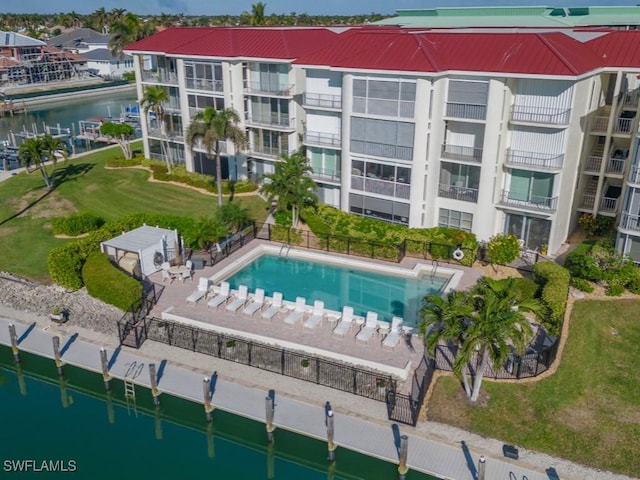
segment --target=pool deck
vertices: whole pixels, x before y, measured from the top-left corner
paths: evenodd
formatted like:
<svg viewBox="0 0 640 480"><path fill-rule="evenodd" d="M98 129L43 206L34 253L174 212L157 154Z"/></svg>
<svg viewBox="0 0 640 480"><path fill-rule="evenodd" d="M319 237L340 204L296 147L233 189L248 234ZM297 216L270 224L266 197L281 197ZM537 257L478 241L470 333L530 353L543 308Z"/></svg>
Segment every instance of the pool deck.
<svg viewBox="0 0 640 480"><path fill-rule="evenodd" d="M440 478L460 480L474 480L479 456L476 452L430 439L416 429L343 413L334 406L335 418L335 441L337 445L396 463L398 459L396 440L398 433L409 435L408 464L410 469L434 475ZM81 338L75 339L71 330L65 330L63 335L54 328L41 328L43 324L31 320L28 315L15 315L18 321L8 318L10 313L4 308L0 317L0 344L10 345L8 326L13 322L16 326L20 349L52 359L52 337L57 334L62 336L60 344L65 350L62 359L64 363L100 373L100 345ZM276 388L274 426L320 439L326 439L325 412L324 407L305 402L280 394ZM250 387L236 382L217 377L211 402L213 407L259 421L264 421L266 389ZM159 391L203 404L203 378L211 378L213 371L182 366L168 360L158 384ZM526 478L530 480L550 480L548 474L526 468L514 461L496 457L486 458L486 480L509 480ZM107 350L110 358L110 375L121 380L132 363L147 365L151 362L159 363L165 356L149 357L138 351L125 348L117 352L112 348ZM146 367L141 375L134 379L135 384L150 388L150 382ZM384 404L363 399L362 406L376 404L377 408L384 409ZM335 457L340 458L339 447ZM137 393L150 395L150 391ZM276 442L278 434L276 428L275 434ZM171 348L164 346L165 352Z"/></svg>

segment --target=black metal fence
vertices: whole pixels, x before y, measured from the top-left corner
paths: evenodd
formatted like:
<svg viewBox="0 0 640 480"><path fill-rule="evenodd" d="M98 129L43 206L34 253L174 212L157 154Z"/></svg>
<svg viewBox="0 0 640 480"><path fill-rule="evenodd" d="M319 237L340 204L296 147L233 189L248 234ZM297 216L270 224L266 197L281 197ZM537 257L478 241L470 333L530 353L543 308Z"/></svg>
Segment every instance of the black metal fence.
<svg viewBox="0 0 640 480"><path fill-rule="evenodd" d="M158 300L164 288L151 282L143 281L143 294L141 300L128 309L117 323L120 343L123 345L135 348L139 348L146 338L144 326L144 320Z"/></svg>
<svg viewBox="0 0 640 480"><path fill-rule="evenodd" d="M141 331L136 337L146 338L173 346L235 362L306 381L380 401L385 401L387 390L396 391L397 383L391 376L372 370L334 361L308 354L241 338L153 317L145 318L144 325L139 324L133 329Z"/></svg>
<svg viewBox="0 0 640 480"><path fill-rule="evenodd" d="M435 367L434 360L424 355L422 361L415 370L412 379L411 394L406 394L398 393L393 390L388 390L386 394L386 400L388 415L389 419L395 421L406 424L415 426L417 423L422 403L432 380Z"/></svg>

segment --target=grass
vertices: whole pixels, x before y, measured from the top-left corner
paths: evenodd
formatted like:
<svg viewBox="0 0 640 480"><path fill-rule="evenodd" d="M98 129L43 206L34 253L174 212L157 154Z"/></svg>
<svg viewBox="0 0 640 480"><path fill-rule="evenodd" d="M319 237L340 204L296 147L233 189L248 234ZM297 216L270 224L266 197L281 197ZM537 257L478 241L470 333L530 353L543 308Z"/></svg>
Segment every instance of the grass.
<svg viewBox="0 0 640 480"><path fill-rule="evenodd" d="M41 281L48 281L47 256L50 249L68 240L57 239L53 236L50 223L51 218L81 211L92 212L108 221L133 212L151 212L198 216L212 216L217 208L216 196L201 193L188 188L148 181L150 172L139 169L104 169L106 159L121 155L120 148L114 147L60 164L56 170L57 186L52 192L47 191L40 173L20 174L0 183L0 269ZM258 196L238 196L234 201L242 202L256 220L262 221L267 217L266 203Z"/></svg>
<svg viewBox="0 0 640 480"><path fill-rule="evenodd" d="M617 472L635 477L640 476L640 464L637 459L640 448L640 378L637 367L640 362L640 324L638 320L640 312L640 300L626 300L613 301L583 300L575 303L572 316L568 341L558 371L547 379L527 384L514 384L483 382L483 390L488 399L485 405L472 406L466 399L456 379L450 376L439 379L428 408L428 418L524 447L562 457L584 465Z"/></svg>

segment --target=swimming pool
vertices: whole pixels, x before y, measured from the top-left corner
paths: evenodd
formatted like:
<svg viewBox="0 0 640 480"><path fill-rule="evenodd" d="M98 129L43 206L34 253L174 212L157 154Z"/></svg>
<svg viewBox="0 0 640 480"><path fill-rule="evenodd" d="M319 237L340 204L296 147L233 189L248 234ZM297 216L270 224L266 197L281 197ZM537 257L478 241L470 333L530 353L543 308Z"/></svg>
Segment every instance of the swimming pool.
<svg viewBox="0 0 640 480"><path fill-rule="evenodd" d="M310 306L316 300L323 300L327 309L339 311L346 305L352 306L356 315L366 315L367 311L377 311L379 319L389 320L396 315L405 319L405 325L415 326L423 297L429 293L438 293L452 286L453 272L439 269L434 276L429 265L419 265L412 270L304 251L290 251L285 258L278 250L263 246L258 252L249 254L215 276L214 283L226 279L233 289L244 283L252 291L259 287L264 289L269 297L275 291L282 292L285 300L294 301L299 296L304 297Z"/></svg>

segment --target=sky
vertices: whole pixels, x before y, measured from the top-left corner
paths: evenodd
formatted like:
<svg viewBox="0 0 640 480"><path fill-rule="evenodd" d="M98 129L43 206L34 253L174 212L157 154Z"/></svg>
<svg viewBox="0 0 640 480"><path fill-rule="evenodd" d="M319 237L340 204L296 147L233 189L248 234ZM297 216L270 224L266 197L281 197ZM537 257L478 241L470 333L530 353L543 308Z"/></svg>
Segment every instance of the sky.
<svg viewBox="0 0 640 480"><path fill-rule="evenodd" d="M637 4L637 0L556 0L552 1L534 0L356 0L262 0L266 5L265 14L298 12L296 13L338 15L378 13L391 15L397 9L466 6L546 5L563 7L596 5L619 6L632 6ZM114 8L123 8L134 13L145 15L165 13L169 14L202 15L235 15L251 10L251 5L259 0L72 0L21 0L17 1L3 0L0 13L38 13L43 14L75 11L80 14L89 14L102 7L109 11Z"/></svg>

